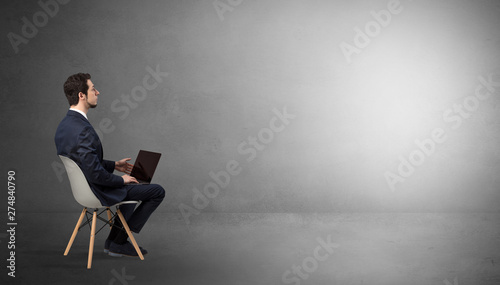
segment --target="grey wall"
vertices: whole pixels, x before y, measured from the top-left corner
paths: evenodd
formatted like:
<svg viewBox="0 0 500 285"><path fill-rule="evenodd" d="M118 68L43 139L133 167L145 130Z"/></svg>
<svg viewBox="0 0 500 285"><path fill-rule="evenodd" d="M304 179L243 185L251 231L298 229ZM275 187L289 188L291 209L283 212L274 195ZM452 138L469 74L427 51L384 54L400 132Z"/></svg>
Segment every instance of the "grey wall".
<svg viewBox="0 0 500 285"><path fill-rule="evenodd" d="M34 1L2 1L1 99L2 177L10 169L17 170L17 207L31 211L68 211L78 208L71 195L67 178L60 168L53 140L55 129L68 108L62 89L63 81L74 72L89 72L100 94L98 108L89 112L90 121L101 134L106 158L116 160L128 156L135 157L139 149L163 152L163 156L154 180L167 190L167 197L159 211L178 212L180 208L210 212L431 211L498 211L500 199L498 189L500 126L499 104L500 84L482 87L480 77L500 82L500 4L495 0L473 1L382 1L247 1L74 1L49 7L51 17ZM233 169L229 183L207 198L199 198L194 190L216 185L210 175L226 169L228 162ZM372 12L392 9L390 19L382 13L378 25ZM165 71L156 84L148 69ZM24 16L31 23L38 22L37 33L25 27ZM276 113L285 111L290 118L282 120ZM257 145L251 145L251 137L257 137ZM143 88L145 76L150 90ZM415 142L420 141L427 154Z"/></svg>

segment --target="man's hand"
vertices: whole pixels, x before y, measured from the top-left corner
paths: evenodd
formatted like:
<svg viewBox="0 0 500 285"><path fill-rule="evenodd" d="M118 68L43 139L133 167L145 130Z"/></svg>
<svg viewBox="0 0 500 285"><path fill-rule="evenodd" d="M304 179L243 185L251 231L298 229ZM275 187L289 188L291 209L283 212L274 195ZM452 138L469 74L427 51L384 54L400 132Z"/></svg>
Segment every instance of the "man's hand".
<svg viewBox="0 0 500 285"><path fill-rule="evenodd" d="M133 177L129 175L125 174L126 175L120 176L123 178L124 182L124 184L134 183L138 183L138 182L135 177Z"/></svg>
<svg viewBox="0 0 500 285"><path fill-rule="evenodd" d="M134 166L126 161L128 161L132 159L130 158L125 158L121 160L115 162L115 169L119 171L130 175L133 167Z"/></svg>

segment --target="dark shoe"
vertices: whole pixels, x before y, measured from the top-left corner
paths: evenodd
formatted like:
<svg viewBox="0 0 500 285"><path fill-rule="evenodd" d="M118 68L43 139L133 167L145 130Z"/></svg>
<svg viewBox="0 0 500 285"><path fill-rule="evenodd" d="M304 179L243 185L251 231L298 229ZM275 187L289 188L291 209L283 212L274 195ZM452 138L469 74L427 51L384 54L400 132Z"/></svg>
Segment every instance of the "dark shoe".
<svg viewBox="0 0 500 285"><path fill-rule="evenodd" d="M126 256L137 257L138 255L134 247L131 243L127 241L126 243L121 245L114 242L111 242L109 248L109 255L112 256L117 257ZM141 247L139 247L141 251L142 254L145 255L149 252L146 250Z"/></svg>
<svg viewBox="0 0 500 285"><path fill-rule="evenodd" d="M112 241L110 239L106 239L104 247L104 253L109 253L109 248Z"/></svg>

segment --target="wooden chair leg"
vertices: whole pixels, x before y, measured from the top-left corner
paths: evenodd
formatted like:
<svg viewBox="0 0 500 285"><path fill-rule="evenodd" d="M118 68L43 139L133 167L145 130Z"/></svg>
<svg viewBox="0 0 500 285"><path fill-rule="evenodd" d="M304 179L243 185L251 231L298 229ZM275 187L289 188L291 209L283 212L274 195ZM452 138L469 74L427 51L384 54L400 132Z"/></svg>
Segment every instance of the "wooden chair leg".
<svg viewBox="0 0 500 285"><path fill-rule="evenodd" d="M75 228L73 232L69 242L64 253L64 256L67 256L74 241L78 232L80 226L82 222L84 217L87 210L87 208L83 208L83 209L80 216Z"/></svg>
<svg viewBox="0 0 500 285"><path fill-rule="evenodd" d="M89 269L91 268L93 252L94 246L95 234L97 215L97 210L94 210L93 214L93 218L92 222L90 239L89 252L88 260L88 264L87 268Z"/></svg>
<svg viewBox="0 0 500 285"><path fill-rule="evenodd" d="M139 247L132 234L126 221L119 208L117 209L117 213L122 223L122 224L126 231L133 245L141 260L145 260L144 259L142 252L141 252Z"/></svg>
<svg viewBox="0 0 500 285"><path fill-rule="evenodd" d="M111 211L109 207L107 207L107 211L108 221L110 222L110 226L111 230L113 226L112 223L113 223L112 218Z"/></svg>

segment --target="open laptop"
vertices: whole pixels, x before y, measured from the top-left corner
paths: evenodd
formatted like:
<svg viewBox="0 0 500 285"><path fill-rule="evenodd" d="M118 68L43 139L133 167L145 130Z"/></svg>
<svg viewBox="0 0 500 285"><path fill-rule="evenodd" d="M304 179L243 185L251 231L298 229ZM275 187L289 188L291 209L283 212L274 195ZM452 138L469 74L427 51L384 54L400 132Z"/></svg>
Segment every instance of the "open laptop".
<svg viewBox="0 0 500 285"><path fill-rule="evenodd" d="M132 170L130 176L135 177L140 184L150 184L155 171L161 156L161 153L152 152L143 150L140 150L138 155L136 159Z"/></svg>

